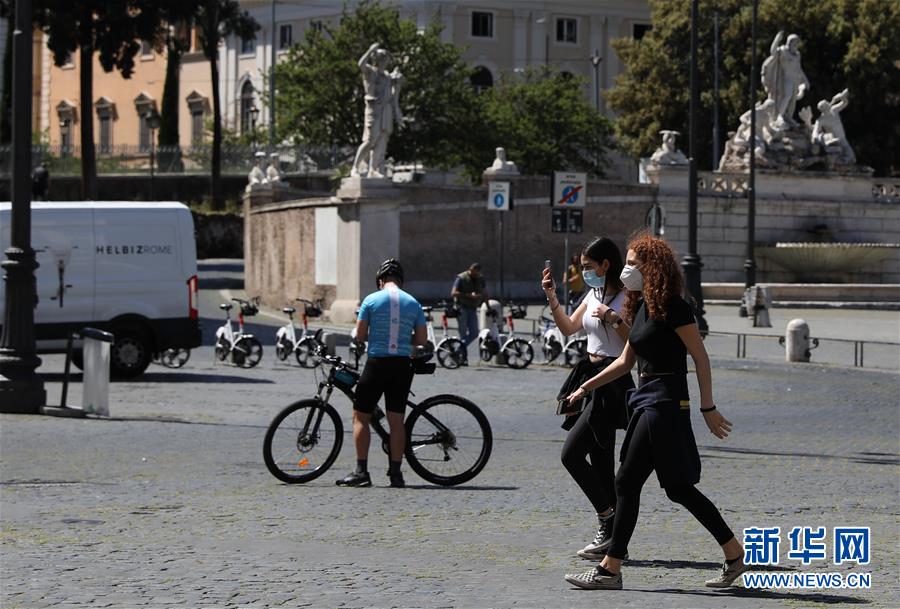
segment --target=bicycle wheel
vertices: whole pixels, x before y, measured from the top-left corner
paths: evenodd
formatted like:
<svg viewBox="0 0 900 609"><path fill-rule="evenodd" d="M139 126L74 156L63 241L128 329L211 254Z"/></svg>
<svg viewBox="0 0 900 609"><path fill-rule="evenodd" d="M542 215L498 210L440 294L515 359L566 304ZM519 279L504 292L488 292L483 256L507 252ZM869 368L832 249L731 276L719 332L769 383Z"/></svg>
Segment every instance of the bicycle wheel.
<svg viewBox="0 0 900 609"><path fill-rule="evenodd" d="M437 359L441 366L448 369L455 369L460 367L465 348L461 340L457 338L449 337L440 341L437 346Z"/></svg>
<svg viewBox="0 0 900 609"><path fill-rule="evenodd" d="M182 367L186 364L190 357L190 349L179 348L177 349L169 349L164 352L161 357L161 361L163 365L169 368L177 369Z"/></svg>
<svg viewBox="0 0 900 609"><path fill-rule="evenodd" d="M562 345L555 339L548 339L544 341L542 348L546 363L551 363L562 353Z"/></svg>
<svg viewBox="0 0 900 609"><path fill-rule="evenodd" d="M313 337L306 337L299 342L295 351L295 356L299 365L304 368L315 368L321 364L321 360L316 354L317 343Z"/></svg>
<svg viewBox="0 0 900 609"><path fill-rule="evenodd" d="M278 337L275 347L276 358L280 361L286 361L292 350L290 340L284 336Z"/></svg>
<svg viewBox="0 0 900 609"><path fill-rule="evenodd" d="M509 367L516 369L523 369L529 365L532 361L534 356L533 348L525 339L515 338L508 342L503 351L506 362Z"/></svg>
<svg viewBox="0 0 900 609"><path fill-rule="evenodd" d="M232 352L233 362L238 366L244 368L251 368L255 366L260 362L263 352L263 348L259 340L254 337L244 336L237 341Z"/></svg>
<svg viewBox="0 0 900 609"><path fill-rule="evenodd" d="M564 351L564 357L565 365L569 367L573 367L580 361L586 357L586 352L587 344L585 339L577 339L567 344Z"/></svg>
<svg viewBox="0 0 900 609"><path fill-rule="evenodd" d="M227 340L223 337L219 337L215 345L214 351L216 360L223 362L225 361L229 353L230 345Z"/></svg>
<svg viewBox="0 0 900 609"><path fill-rule="evenodd" d="M454 486L474 478L485 466L490 456L492 447L492 434L489 422L481 410L471 401L456 395L438 395L427 399L412 409L405 423L407 438L405 454L411 469L428 482L444 486Z"/></svg>
<svg viewBox="0 0 900 609"><path fill-rule="evenodd" d="M272 475L287 483L306 483L322 475L336 460L343 442L343 427L339 415L332 406L316 399L308 399L293 403L280 412L271 422L264 438L263 455L266 466Z"/></svg>

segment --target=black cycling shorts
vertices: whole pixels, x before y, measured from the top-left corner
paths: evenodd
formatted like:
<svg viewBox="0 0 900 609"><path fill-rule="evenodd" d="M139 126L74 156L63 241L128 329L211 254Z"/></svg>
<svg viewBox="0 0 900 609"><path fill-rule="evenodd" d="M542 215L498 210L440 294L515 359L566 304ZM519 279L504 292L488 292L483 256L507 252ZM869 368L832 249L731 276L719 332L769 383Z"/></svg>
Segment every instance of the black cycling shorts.
<svg viewBox="0 0 900 609"><path fill-rule="evenodd" d="M366 362L356 389L356 402L353 408L360 412L370 414L374 411L379 400L384 394L386 411L400 413L404 412L412 382L413 374L410 357L387 357L375 358L369 357Z"/></svg>

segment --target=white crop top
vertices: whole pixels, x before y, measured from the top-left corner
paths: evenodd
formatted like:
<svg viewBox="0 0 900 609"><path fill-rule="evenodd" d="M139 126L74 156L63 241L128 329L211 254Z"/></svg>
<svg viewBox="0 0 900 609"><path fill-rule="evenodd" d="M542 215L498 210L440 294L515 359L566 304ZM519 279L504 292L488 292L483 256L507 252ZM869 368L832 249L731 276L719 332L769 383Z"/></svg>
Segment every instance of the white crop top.
<svg viewBox="0 0 900 609"><path fill-rule="evenodd" d="M589 290L583 301L586 307L582 320L582 325L587 336L587 352L590 354L613 357L618 357L624 349L624 342L617 332L608 324L603 324L600 318L591 316L601 302L596 294L600 291L588 288ZM621 289L610 301L609 296L605 300L608 306L620 314L624 303L626 291Z"/></svg>

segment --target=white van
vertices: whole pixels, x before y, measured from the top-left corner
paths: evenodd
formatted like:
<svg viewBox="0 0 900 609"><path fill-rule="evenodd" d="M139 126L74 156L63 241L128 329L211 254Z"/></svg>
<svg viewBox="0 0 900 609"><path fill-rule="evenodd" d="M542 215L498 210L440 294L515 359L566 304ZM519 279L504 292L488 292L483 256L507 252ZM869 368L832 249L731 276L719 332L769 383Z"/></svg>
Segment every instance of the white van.
<svg viewBox="0 0 900 609"><path fill-rule="evenodd" d="M39 353L65 352L67 336L87 325L109 331L116 337L111 349L111 373L120 378L130 378L141 374L149 364L153 354L169 348L195 348L201 343L197 293L198 284L194 227L189 209L181 203L89 202L33 202L31 206L32 242L39 267L36 271L38 303L35 312L35 334ZM0 201L0 251L9 247L11 204ZM0 321L3 317L5 282L0 281Z"/></svg>

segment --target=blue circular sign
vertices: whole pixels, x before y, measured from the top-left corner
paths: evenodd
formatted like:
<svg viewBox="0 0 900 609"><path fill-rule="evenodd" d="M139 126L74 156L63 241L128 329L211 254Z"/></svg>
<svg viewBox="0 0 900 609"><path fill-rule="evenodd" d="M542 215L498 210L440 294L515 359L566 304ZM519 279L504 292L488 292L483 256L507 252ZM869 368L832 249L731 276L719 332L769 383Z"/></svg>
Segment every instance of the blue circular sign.
<svg viewBox="0 0 900 609"><path fill-rule="evenodd" d="M578 200L579 194L579 190L572 186L566 186L562 192L564 204L574 204Z"/></svg>
<svg viewBox="0 0 900 609"><path fill-rule="evenodd" d="M500 208L504 207L505 203L505 198L502 193L498 193L494 195L493 202L496 208Z"/></svg>

